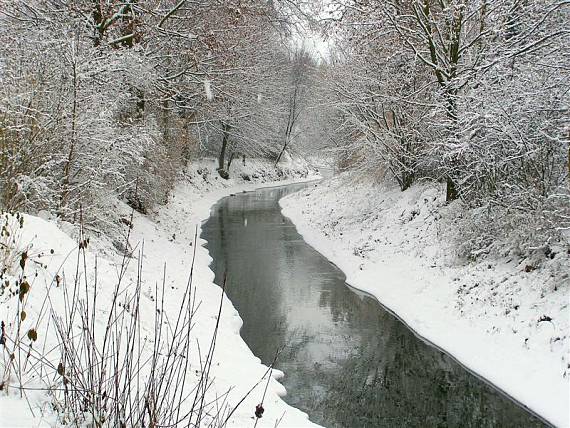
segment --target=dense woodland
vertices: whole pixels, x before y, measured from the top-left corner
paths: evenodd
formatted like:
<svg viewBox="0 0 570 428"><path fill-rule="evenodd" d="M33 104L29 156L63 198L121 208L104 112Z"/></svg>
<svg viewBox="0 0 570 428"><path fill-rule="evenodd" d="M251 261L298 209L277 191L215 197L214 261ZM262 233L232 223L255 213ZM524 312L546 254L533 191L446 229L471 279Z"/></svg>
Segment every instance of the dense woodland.
<svg viewBox="0 0 570 428"><path fill-rule="evenodd" d="M544 246L570 227L569 139L570 71L570 1L485 0L361 1L340 7L330 25L341 33L338 57L331 68L330 89L336 96L331 118L336 130L335 144L341 151L346 166L373 173L386 173L404 190L420 179L434 179L445 183L447 202L460 198L470 210L462 223L470 252L485 247L498 237L509 237L522 249Z"/></svg>
<svg viewBox="0 0 570 428"><path fill-rule="evenodd" d="M117 194L142 210L153 204L165 202L177 173L191 158L205 154L219 156L220 175L226 177L229 164L236 155L263 156L277 160L292 138L306 91L301 87L307 74L302 70L311 60L303 50L290 42L290 30L287 25L287 11L261 1L231 2L191 1L3 1L0 16L0 154L1 205L10 210L50 210L67 220L74 221L81 206L99 221L109 194Z"/></svg>
<svg viewBox="0 0 570 428"><path fill-rule="evenodd" d="M213 1L209 0L1 0L0 23L0 205L9 211L51 211L66 221L77 221L80 208L91 223L107 223L106 208L110 195L119 196L141 211L165 202L180 170L195 158L206 155L219 157L219 175L227 179L230 162L238 156L266 157L277 164L285 153L308 153L317 147L337 162L337 167L396 182L404 191L415 183L428 180L444 183L447 201L461 200L465 207L464 229L472 249L484 247L499 236L516 236L520 248L541 247L570 228L569 138L570 70L570 3L566 0L372 0L311 2L248 0ZM304 30L319 34L330 46L326 55L319 57L299 42Z"/></svg>

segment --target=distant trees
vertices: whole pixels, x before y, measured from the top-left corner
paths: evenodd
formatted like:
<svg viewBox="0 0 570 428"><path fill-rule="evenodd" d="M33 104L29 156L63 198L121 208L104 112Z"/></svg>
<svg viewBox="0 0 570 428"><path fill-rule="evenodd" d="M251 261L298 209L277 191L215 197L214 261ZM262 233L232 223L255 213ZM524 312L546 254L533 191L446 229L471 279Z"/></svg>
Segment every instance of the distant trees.
<svg viewBox="0 0 570 428"><path fill-rule="evenodd" d="M287 100L285 111L286 116L285 127L282 138L283 144L275 162L278 163L286 150L296 137L301 116L305 111L309 104L308 100L310 81L314 73L313 69L315 65L315 61L303 46L299 46L292 51L290 62L291 66L287 74L285 88L285 96Z"/></svg>
<svg viewBox="0 0 570 428"><path fill-rule="evenodd" d="M222 176L226 177L232 160L238 154L258 155L270 157L274 150L276 129L280 111L283 107L278 96L283 79L283 73L288 67L286 54L287 46L283 44L273 26L273 17L270 9L264 11L263 15L258 15L251 11L251 16L247 15L248 11L242 7L238 18L228 25L235 25L235 30L220 34L215 44L214 55L221 61L215 62L204 69L207 87L203 102L196 116L197 123L203 125L201 135L221 140L218 151L218 170Z"/></svg>

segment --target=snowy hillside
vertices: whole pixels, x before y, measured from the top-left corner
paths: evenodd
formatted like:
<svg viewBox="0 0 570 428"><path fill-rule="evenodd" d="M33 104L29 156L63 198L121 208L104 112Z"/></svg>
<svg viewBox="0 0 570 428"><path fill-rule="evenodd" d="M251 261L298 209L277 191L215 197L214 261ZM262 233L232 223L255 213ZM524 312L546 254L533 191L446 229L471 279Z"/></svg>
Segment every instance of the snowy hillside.
<svg viewBox="0 0 570 428"><path fill-rule="evenodd" d="M3 273L0 319L5 323L2 334L5 346L0 365L4 378L0 400L0 426L60 425L66 422L78 423L124 421L128 425L136 425L135 417L146 417L148 403L154 391L163 402L163 413L169 399L175 416L202 425L227 421L230 427L253 424L255 407L262 399L269 372L249 350L239 335L241 319L220 288L212 283L214 275L208 268L211 259L196 236L213 203L221 197L282 178L281 183L313 178L305 166L285 168L279 174L267 163L252 161L245 167L235 165L234 170L238 178L226 181L212 173L214 161L198 161L189 167L175 189L168 204L149 216L138 214L117 200L114 207L122 222L130 251L124 259L109 238L86 234L70 226L27 215L15 217L6 214L2 242L3 253L8 270ZM265 413L257 426L272 426L280 419L280 426L310 425L305 414L287 405L278 397L286 392L281 385L272 379L264 401ZM115 381L123 392L116 398ZM270 375L277 379L281 374L274 369ZM84 397L71 406L68 401ZM165 330L156 334L159 325ZM216 334L215 348L211 339Z"/></svg>
<svg viewBox="0 0 570 428"><path fill-rule="evenodd" d="M377 297L380 302L394 312L416 332L449 352L465 365L491 381L510 395L558 426L568 426L570 368L569 349L569 306L570 270L569 243L553 244L548 251L538 251L527 257L510 253L503 257L481 254L467 260L458 254L456 225L451 222L461 208L460 201L446 206L440 186L429 184L418 184L403 193L398 188L345 174L285 198L280 201L285 215L291 218L306 241L346 272L348 283Z"/></svg>

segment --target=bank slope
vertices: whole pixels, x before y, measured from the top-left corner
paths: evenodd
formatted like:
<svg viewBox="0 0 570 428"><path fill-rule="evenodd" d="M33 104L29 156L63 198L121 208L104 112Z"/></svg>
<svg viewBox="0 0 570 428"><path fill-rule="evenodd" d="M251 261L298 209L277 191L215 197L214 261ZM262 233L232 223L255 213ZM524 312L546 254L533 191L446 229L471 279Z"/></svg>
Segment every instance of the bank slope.
<svg viewBox="0 0 570 428"><path fill-rule="evenodd" d="M197 310L193 322L190 357L186 391L191 392L199 378L216 323L222 289L213 283L214 275L209 268L210 258L202 240L194 241L200 234L201 223L206 219L213 204L222 197L238 192L268 186L314 179L306 169L293 165L277 172L270 163L249 161L246 167L236 166L233 170L235 179L223 180L216 175L214 160L203 160L192 164L182 175L166 205L147 215L133 213L132 221L129 207L117 200L114 208L130 235L129 243L134 252L122 280L121 293L130 293L137 285L137 262L141 261L142 271L140 307L143 348L153 345L145 339L152 336L155 327L155 287L165 287L164 308L166 324L172 329L186 288L194 254L196 258L193 274ZM14 220L15 228L19 230L15 254L9 271L3 278L17 279L21 251L27 250L30 258L24 272L30 280L30 292L25 297L27 317L22 323L22 333L35 326L45 349L57 348L57 338L50 334L49 317L43 310L47 295L61 315L65 313L60 304L64 296L65 283L72 284L77 272L78 248L77 229L68 224L25 215L22 230L18 229L18 220ZM217 339L206 397L211 412L229 405L224 415L206 415L202 423L216 426L215 418L228 416L227 412L245 398L228 421L228 426L242 427L255 425L254 413L256 405L261 402L267 382L267 368L249 349L238 333L243 322L230 301L224 295ZM62 411L54 413L51 399L44 387L58 377L59 356L53 351L44 361L50 360L43 377L32 376L24 380L25 394L21 395L18 389L19 379L12 374L6 381L0 393L0 426L56 426L61 424ZM81 287L83 291L83 274L88 275L85 287L90 298L96 293L98 302L94 336L102 339L122 260L109 236L92 236L85 252L85 272L80 269ZM264 400L265 413L256 425L260 427L273 427L277 424L284 427L314 426L303 412L288 405L280 398L287 392L277 380L283 374L274 369ZM21 311L18 295L5 289L0 304L0 318L7 323L7 333L11 338L12 320ZM6 352L0 366L4 369L10 364ZM97 289L92 285L97 265Z"/></svg>
<svg viewBox="0 0 570 428"><path fill-rule="evenodd" d="M445 207L441 189L434 185L417 185L406 191L349 176L342 176L317 184L313 187L283 198L280 203L284 214L292 220L305 240L343 270L350 285L372 294L420 335L442 348L462 363L559 428L569 426L569 412L568 319L569 263L567 254L563 251L545 259L540 269L526 272L527 261L516 257L502 258L484 257L468 264L458 263L453 244L447 241L449 223L445 218L454 207Z"/></svg>

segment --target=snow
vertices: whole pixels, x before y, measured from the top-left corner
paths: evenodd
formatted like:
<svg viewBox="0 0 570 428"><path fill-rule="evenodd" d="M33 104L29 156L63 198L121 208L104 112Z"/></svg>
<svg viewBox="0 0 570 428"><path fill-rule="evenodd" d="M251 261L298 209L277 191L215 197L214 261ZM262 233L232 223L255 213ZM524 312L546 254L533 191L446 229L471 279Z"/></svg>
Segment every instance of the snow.
<svg viewBox="0 0 570 428"><path fill-rule="evenodd" d="M483 254L472 261L460 260L455 251L457 236L452 232L455 228L450 220L460 207L457 203L445 206L443 189L434 184L418 184L402 193L398 188L349 175L341 175L284 198L280 202L284 214L292 220L306 241L346 273L348 284L373 295L418 334L450 354L460 362L556 426L569 427L569 318L568 299L570 263L566 247L556 248L553 258L542 256L537 269L525 272L526 265L537 265L536 261L515 256L501 258Z"/></svg>
<svg viewBox="0 0 570 428"><path fill-rule="evenodd" d="M210 101L211 101L214 99L214 95L211 86L211 82L208 80L204 80L204 88L207 100Z"/></svg>
<svg viewBox="0 0 570 428"><path fill-rule="evenodd" d="M304 238L345 272L350 285L373 295L420 335L445 350L466 366L557 426L568 426L568 342L568 256L558 248L552 259L546 257L535 271L525 272L525 266L536 262L514 257L503 259L483 255L469 263L459 263L454 254L447 220L456 206L444 207L440 189L433 185L417 185L403 193L389 186L340 176L281 200L283 212L294 221ZM216 174L216 160L195 161L184 171L167 204L149 215L134 214L130 243L132 248L144 248L142 313L153 313L154 305L147 290L161 283L166 263L166 312L175 314L187 281L194 247L194 237L216 201L227 195L260 187L313 179L302 166L291 161L276 174L269 164L252 160L233 162L230 180L223 180ZM16 235L18 253L27 248L31 261L25 269L31 284L23 330L36 324L47 292L57 307L62 288L53 285L55 274L65 274L68 284L73 280L77 257L77 229L67 223L57 224L47 212L40 217L24 215L24 226ZM229 300L224 298L219 334L212 369L213 384L208 396L213 399L228 392L228 403L235 404L268 370L252 353L239 335L242 320ZM5 388L0 397L0 426L53 426L57 423L48 398L40 391L30 390L23 400L15 388ZM213 283L214 274L208 267L211 260L200 238L196 250L195 280L200 305L192 333L203 349L207 348L216 319L221 289ZM121 261L110 238L93 236L86 253L88 267L98 266L98 301L104 302L110 299ZM286 391L277 379L286 374L275 370L264 403L265 413L258 426L273 426L283 416L279 427L314 426L304 413L287 405L282 399ZM265 384L264 380L254 388L229 421L229 426L252 426L255 406L260 402ZM0 320L13 320L18 299L1 295ZM129 287L136 283L136 262L131 262L124 283ZM114 208L121 217L129 218L131 209L117 200ZM27 387L42 387L42 379L27 379ZM16 277L17 261L15 257L6 277ZM150 330L155 318L151 316L143 322L143 329ZM47 345L55 339L38 327L40 338L45 334ZM191 354L191 366L199 365L197 352ZM105 319L106 308L100 308L101 320ZM546 316L552 321L539 321Z"/></svg>
<svg viewBox="0 0 570 428"><path fill-rule="evenodd" d="M163 272L166 271L165 284L169 290L165 297L165 310L170 318L174 318L187 283L194 249L196 254L193 283L197 285L197 301L201 303L194 321L193 343L198 342L202 350L208 348L216 321L221 288L213 283L214 274L208 267L211 261L202 239L198 239L198 246L194 248L194 236L200 234L201 222L208 218L212 205L220 198L230 194L260 187L316 179L298 164L283 166L281 172L277 174L270 163L248 160L245 167L238 161L232 167L232 180L222 180L215 171L216 161L212 160L195 161L184 171L167 204L148 216L134 213L130 242L132 248L142 249L144 244L141 313L147 315L143 320L142 328L147 332L153 329L155 308L150 291L163 282ZM38 323L39 336L43 340L45 320L38 320L42 305L48 292L57 307L64 287L53 286L56 274L65 275L69 285L74 277L77 255L77 241L55 224L42 218L26 215L17 244L17 254L27 248L32 261L26 268L26 273L31 280L31 290L26 304L28 315L23 324L23 331ZM240 336L241 318L229 300L224 296L219 330L211 373L213 384L208 391L208 401L227 393L227 401L232 407L263 377L268 369L252 353ZM52 426L57 423L46 396L39 392L30 392L25 400L20 397L16 389L7 387L0 396L0 426ZM98 279L97 298L100 303L110 301L117 278L121 258L113 248L112 239L92 237L85 255L89 273L97 260ZM316 426L309 421L306 414L286 404L282 399L286 392L284 388L277 380L284 374L274 369L264 402L265 413L256 425L260 427L274 427L278 420L281 427ZM266 383L264 379L252 391L229 420L229 426L253 426L255 406L261 401ZM18 298L3 295L0 306L0 319L13 320ZM136 285L136 261L129 264L124 282L127 288ZM129 218L131 211L126 205L116 200L115 209L123 218ZM100 306L98 310L98 326L103 329L108 309ZM190 367L200 367L198 353L192 349ZM29 379L27 385L43 385L41 380ZM74 231L68 224L63 226L72 236ZM54 341L54 337L45 337L48 345ZM17 264L9 275L15 275ZM10 379L10 383L17 384L17 379Z"/></svg>

